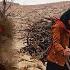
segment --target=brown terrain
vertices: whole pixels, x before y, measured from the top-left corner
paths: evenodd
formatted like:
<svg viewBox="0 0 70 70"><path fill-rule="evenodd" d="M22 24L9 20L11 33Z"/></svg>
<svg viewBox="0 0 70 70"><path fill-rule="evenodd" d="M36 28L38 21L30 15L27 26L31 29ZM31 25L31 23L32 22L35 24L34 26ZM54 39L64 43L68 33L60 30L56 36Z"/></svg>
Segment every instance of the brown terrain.
<svg viewBox="0 0 70 70"><path fill-rule="evenodd" d="M45 70L45 67L41 61L33 58L31 56L27 55L24 53L19 53L19 51L21 48L26 46L28 44L24 43L26 40L25 36L26 36L27 33L23 30L26 29L28 26L28 24L34 24L32 23L36 22L45 17L51 17L55 16L56 17L60 17L62 13L68 9L70 9L70 1L65 2L53 3L49 4L35 5L22 5L24 6L17 4L13 4L9 10L7 11L10 12L9 17L11 20L12 18L12 22L14 26L13 33L14 33L13 40L9 39L6 38L6 42L2 45L0 45L4 47L5 45L6 49L8 45L10 51L7 51L9 52L3 50L3 53L0 55L2 55L2 59L6 64L6 62L11 63L13 64L11 69L7 69L9 70L13 69L11 70ZM5 65L9 68L7 64ZM12 45L11 43L12 40Z"/></svg>

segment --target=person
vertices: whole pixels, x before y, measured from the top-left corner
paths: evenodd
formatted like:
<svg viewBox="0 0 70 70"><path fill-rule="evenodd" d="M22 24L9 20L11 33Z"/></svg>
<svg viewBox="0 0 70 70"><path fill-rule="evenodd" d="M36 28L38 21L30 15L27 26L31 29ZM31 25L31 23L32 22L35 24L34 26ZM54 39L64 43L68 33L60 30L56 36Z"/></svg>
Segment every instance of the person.
<svg viewBox="0 0 70 70"><path fill-rule="evenodd" d="M70 40L69 42L70 38L70 9L68 9L68 10L64 12L62 16L61 15L60 19L56 19L55 23L53 24L51 28L52 28L52 31L53 43L50 50L49 50L48 54L46 58L47 58L47 66L46 70L68 70L68 68L66 64L66 58L70 56L70 47L69 49L70 45Z"/></svg>

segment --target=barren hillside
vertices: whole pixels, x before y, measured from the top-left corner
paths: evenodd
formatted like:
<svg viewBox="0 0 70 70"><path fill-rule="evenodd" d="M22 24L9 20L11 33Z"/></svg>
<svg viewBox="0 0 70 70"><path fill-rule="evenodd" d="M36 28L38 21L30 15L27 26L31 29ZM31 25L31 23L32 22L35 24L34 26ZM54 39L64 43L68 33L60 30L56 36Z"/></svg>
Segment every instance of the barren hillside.
<svg viewBox="0 0 70 70"><path fill-rule="evenodd" d="M51 17L55 16L56 17L60 17L62 13L68 9L69 8L70 10L70 1L66 2L62 2L56 3L47 4L43 5L45 4L39 5L26 5L28 6L24 5L23 6L18 4L13 4L9 10L7 11L12 13L9 14L9 18L10 18L14 21L12 21L14 24L14 31L13 29L14 33L13 41L12 45L9 46L12 46L13 49L12 54L14 52L15 57L12 59L15 60L16 63L15 66L17 69L15 70L45 70L45 67L42 62L38 60L31 57L32 56L27 55L24 53L17 53L20 51L21 47L25 47L27 44L23 42L26 42L26 37L24 37L28 34L23 30L26 29L28 26L28 24L32 24L36 22L45 17ZM6 45L7 47L8 42ZM10 59L10 57L7 58Z"/></svg>

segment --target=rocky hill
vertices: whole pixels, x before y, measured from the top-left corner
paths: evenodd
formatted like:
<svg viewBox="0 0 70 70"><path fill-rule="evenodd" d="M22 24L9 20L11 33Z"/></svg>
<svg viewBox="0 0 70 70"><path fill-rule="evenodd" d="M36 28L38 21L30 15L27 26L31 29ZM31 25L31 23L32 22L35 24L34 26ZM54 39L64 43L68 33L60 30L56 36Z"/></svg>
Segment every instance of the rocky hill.
<svg viewBox="0 0 70 70"><path fill-rule="evenodd" d="M43 18L48 17L55 17L59 18L63 12L64 13L67 9L70 9L70 2L68 1L69 2L64 2L54 3L42 5L26 5L28 6L24 5L23 6L18 4L13 4L12 7L7 11L12 13L9 14L9 17L13 19L13 21L15 24L14 23L16 31L17 32L19 32L15 34L18 34L14 36L16 37L16 36L20 38L21 38L21 35L22 35L22 39L24 35L23 31L28 25L29 24L33 24L33 23L38 21ZM21 34L19 33L23 33Z"/></svg>
<svg viewBox="0 0 70 70"><path fill-rule="evenodd" d="M38 60L31 57L32 56L27 55L24 53L19 53L19 52L21 48L26 46L28 44L24 42L26 42L26 37L24 37L28 34L23 30L26 29L28 26L28 24L32 24L40 20L40 19L44 19L46 17L53 17L53 16L58 18L59 17L60 17L62 13L68 9L70 9L70 1L66 2L62 2L56 3L47 4L43 5L45 4L39 5L26 5L28 6L24 5L23 6L18 4L13 4L10 9L9 9L7 13L10 12L9 17L11 20L12 18L12 22L14 26L13 32L14 31L13 41L12 46L10 43L9 47L13 47L12 48L13 51L10 51L14 56L12 59L13 62L15 62L15 66L13 67L16 67L16 70L45 70L45 67L42 62ZM7 55L9 52L6 54L6 52L2 54L4 55L2 56L6 55L4 56L9 59L5 60L6 59L3 59L5 57L2 57L2 59L6 61L8 60L8 61L12 62L10 60L10 58L13 56L8 57L6 57L10 55ZM4 45L1 46L7 46L8 42ZM10 41L12 40L7 39L7 41L11 42ZM2 51L4 52L4 50Z"/></svg>

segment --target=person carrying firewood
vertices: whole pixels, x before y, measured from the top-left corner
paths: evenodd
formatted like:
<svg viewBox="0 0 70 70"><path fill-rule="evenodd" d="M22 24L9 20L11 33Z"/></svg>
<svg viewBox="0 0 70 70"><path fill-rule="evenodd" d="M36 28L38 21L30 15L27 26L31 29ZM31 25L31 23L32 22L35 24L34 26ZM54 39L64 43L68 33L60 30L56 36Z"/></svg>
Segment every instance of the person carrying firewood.
<svg viewBox="0 0 70 70"><path fill-rule="evenodd" d="M48 54L46 58L47 58L47 65L46 70L69 70L70 66L67 65L66 62L67 64L67 59L70 55L70 47L69 49L70 45L70 9L67 10L67 11L63 13L63 15L59 18L61 19L56 19L55 23L53 24L51 28L52 28L52 33L53 43L50 50L49 49Z"/></svg>

